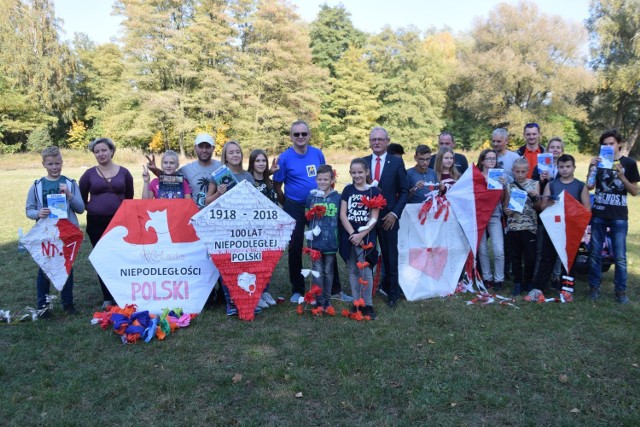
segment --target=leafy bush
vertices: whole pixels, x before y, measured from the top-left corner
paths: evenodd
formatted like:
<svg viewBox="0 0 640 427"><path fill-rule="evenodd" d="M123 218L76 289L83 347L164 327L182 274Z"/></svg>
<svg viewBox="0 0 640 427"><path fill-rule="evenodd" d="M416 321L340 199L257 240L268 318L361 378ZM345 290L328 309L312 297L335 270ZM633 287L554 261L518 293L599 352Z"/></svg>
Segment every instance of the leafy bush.
<svg viewBox="0 0 640 427"><path fill-rule="evenodd" d="M68 136L67 141L69 147L75 149L86 149L87 145L87 128L84 122L80 120L76 121L72 121L71 127L67 133Z"/></svg>
<svg viewBox="0 0 640 427"><path fill-rule="evenodd" d="M27 150L32 152L36 151L40 151L45 148L53 145L53 141L51 137L49 127L45 125L41 125L34 129L29 135L27 142Z"/></svg>
<svg viewBox="0 0 640 427"><path fill-rule="evenodd" d="M15 154L20 152L23 151L23 143L9 144L0 143L0 154Z"/></svg>

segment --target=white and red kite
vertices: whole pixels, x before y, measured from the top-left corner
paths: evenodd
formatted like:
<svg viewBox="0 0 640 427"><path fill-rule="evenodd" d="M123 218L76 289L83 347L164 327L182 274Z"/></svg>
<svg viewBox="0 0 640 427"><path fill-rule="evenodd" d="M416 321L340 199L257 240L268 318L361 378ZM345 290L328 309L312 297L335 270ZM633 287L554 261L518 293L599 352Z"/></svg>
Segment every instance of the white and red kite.
<svg viewBox="0 0 640 427"><path fill-rule="evenodd" d="M563 265L567 272L570 271L586 228L591 218L591 213L589 209L585 208L582 204L569 194L564 191L560 193L557 201L540 213L540 217Z"/></svg>
<svg viewBox="0 0 640 427"><path fill-rule="evenodd" d="M251 321L254 317L254 311L265 287L268 283L283 251L289 243L296 221L248 182L243 180L190 219L200 239L204 242L213 261L217 266L239 312L239 318Z"/></svg>
<svg viewBox="0 0 640 427"><path fill-rule="evenodd" d="M464 266L469 250L469 245L457 220L454 212L450 210L446 200L440 200L441 209L430 209L423 221L418 217L424 204L407 204L401 216L398 237L398 253L399 283L406 297L410 301L453 294L456 288L460 274Z"/></svg>
<svg viewBox="0 0 640 427"><path fill-rule="evenodd" d="M446 197L449 202L468 241L474 256L476 256L480 241L493 212L500 200L502 195L502 191L490 190L487 187L487 181L482 173L476 166L472 164L446 194Z"/></svg>
<svg viewBox="0 0 640 427"><path fill-rule="evenodd" d="M199 210L191 199L155 199L151 200L125 200L120 207L100 240L88 258L121 308L130 303L137 305L139 311L147 310L158 315L166 308L182 308L185 313L200 313L219 276L218 272L208 257L206 247L199 239L189 220Z"/></svg>
<svg viewBox="0 0 640 427"><path fill-rule="evenodd" d="M21 242L57 290L62 291L83 241L83 234L81 230L67 219L45 218L38 221L32 229L25 236L21 238Z"/></svg>

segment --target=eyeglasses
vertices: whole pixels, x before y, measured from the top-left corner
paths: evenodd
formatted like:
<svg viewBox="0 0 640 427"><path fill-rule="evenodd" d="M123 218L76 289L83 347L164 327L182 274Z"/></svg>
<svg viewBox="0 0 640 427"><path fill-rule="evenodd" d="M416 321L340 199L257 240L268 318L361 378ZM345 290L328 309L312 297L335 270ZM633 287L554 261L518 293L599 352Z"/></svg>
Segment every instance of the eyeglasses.
<svg viewBox="0 0 640 427"><path fill-rule="evenodd" d="M370 138L370 142L383 142L387 140L387 138Z"/></svg>
<svg viewBox="0 0 640 427"><path fill-rule="evenodd" d="M292 135L297 138L300 137L307 137L308 135L308 133L306 132L296 132L292 134Z"/></svg>
<svg viewBox="0 0 640 427"><path fill-rule="evenodd" d="M484 161L496 161L497 159L498 158L492 157L485 157Z"/></svg>

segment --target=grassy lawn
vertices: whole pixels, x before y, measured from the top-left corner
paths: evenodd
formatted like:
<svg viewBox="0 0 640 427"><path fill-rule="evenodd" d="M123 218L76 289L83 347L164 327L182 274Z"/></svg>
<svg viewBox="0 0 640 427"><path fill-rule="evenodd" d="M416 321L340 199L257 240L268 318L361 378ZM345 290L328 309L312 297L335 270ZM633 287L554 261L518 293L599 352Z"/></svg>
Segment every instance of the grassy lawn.
<svg viewBox="0 0 640 427"><path fill-rule="evenodd" d="M364 324L341 318L298 316L289 302L268 309L249 324L226 316L221 303L209 304L191 326L150 344L122 345L118 336L89 323L101 303L101 293L88 257L91 246L87 238L75 266L76 284L74 291L79 317L66 317L58 306L51 320L0 325L0 425L295 425L640 425L640 274L639 269L640 203L636 197L632 200L628 250L630 306L620 306L613 300L613 268L604 277L602 300L593 305L587 298L586 276L578 277L575 303L537 305L518 301L519 309L500 305L466 306L469 295L400 304L394 312L388 309L381 298L374 298L379 319ZM37 269L30 256L17 254L17 227L29 230L33 223L23 215L27 189L44 171L37 156L0 157L4 185L0 194L6 215L0 225L0 309L12 310L35 305L35 281ZM274 296L290 297L285 254L271 281ZM76 179L94 162L89 156L69 157L62 173ZM123 155L115 160L124 161L136 178L137 196L141 195L141 156ZM339 177L340 188L349 181L346 156L335 156ZM585 176L586 158L581 160L578 178ZM343 285L347 276L341 261Z"/></svg>

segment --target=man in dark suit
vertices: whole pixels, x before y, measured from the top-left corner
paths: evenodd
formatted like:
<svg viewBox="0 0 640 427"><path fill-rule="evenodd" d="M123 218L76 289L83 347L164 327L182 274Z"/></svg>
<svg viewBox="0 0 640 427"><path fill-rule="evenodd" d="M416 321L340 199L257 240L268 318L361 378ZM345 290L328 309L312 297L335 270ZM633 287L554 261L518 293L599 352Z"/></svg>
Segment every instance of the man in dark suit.
<svg viewBox="0 0 640 427"><path fill-rule="evenodd" d="M399 219L408 199L408 182L407 175L403 160L398 157L387 154L387 147L390 141L387 131L381 127L374 127L370 133L370 146L373 154L364 158L370 164L372 179L378 181L378 187L386 200L387 206L380 211L380 219L376 225L378 238L381 249L385 272L385 276L382 285L383 290L387 293L389 307L394 308L400 295L400 289L398 281L398 239Z"/></svg>

